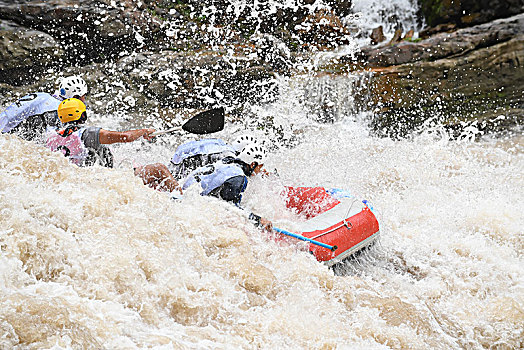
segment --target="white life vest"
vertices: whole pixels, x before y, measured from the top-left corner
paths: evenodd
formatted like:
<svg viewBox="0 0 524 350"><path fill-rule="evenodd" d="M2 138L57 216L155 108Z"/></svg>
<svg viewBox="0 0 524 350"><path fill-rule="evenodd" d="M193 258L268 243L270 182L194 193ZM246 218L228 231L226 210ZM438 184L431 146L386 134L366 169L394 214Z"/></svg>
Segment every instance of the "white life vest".
<svg viewBox="0 0 524 350"><path fill-rule="evenodd" d="M195 183L199 183L203 190L202 195L207 195L215 189L221 186L229 179L239 176L245 176L244 172L238 165L232 164L223 164L222 162L218 162L197 169L190 173L190 174L186 179L183 185L183 191Z"/></svg>
<svg viewBox="0 0 524 350"><path fill-rule="evenodd" d="M59 98L43 92L38 92L36 93L29 94L21 98L16 102L7 107L7 109L0 114L0 132L6 133L10 131L23 121L29 117L42 114L48 112L56 112L58 107L61 102Z"/></svg>
<svg viewBox="0 0 524 350"><path fill-rule="evenodd" d="M223 140L219 139L204 139L200 140L187 142L179 146L172 157L171 162L176 165L180 164L184 161L182 160L199 155L224 154L224 156L231 155L235 155L235 149L231 146L227 144Z"/></svg>
<svg viewBox="0 0 524 350"><path fill-rule="evenodd" d="M68 157L70 161L79 166L83 165L89 155L89 150L85 146L81 138L83 131L87 128L82 128L78 130L73 132L69 135L65 137L61 135L54 130L49 130L47 139L46 144L52 151L59 151L63 152L64 156Z"/></svg>

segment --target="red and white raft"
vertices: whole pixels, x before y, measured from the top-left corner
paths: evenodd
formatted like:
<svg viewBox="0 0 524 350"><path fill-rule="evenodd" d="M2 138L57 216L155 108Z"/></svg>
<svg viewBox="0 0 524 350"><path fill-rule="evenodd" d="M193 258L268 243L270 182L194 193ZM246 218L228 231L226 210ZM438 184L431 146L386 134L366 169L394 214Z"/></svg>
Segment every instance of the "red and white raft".
<svg viewBox="0 0 524 350"><path fill-rule="evenodd" d="M368 201L360 201L346 191L337 189L326 189L322 187L287 187L282 194L288 208L305 217L306 221L296 223L294 232L309 239L332 246L336 246L336 249L332 250L309 242L309 250L318 260L330 266L339 262L373 243L379 237L379 224Z"/></svg>

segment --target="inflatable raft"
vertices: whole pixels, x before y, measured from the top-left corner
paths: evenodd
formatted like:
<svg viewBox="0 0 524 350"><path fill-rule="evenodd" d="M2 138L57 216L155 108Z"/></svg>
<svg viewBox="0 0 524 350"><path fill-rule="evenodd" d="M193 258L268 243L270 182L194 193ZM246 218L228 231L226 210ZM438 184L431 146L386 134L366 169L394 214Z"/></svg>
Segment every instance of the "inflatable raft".
<svg viewBox="0 0 524 350"><path fill-rule="evenodd" d="M366 201L359 200L346 191L337 189L326 189L322 187L287 187L282 194L286 203L286 207L305 217L306 221L296 223L294 233L305 238L309 241L309 250L318 260L330 266L340 262L355 253L373 243L379 237L379 224L373 212L372 206ZM287 231L275 229L280 232Z"/></svg>

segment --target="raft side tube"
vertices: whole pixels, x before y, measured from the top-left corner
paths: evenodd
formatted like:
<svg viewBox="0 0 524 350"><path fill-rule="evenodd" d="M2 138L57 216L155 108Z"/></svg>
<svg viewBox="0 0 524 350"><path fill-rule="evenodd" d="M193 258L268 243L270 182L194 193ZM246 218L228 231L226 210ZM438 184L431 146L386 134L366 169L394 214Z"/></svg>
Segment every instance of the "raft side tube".
<svg viewBox="0 0 524 350"><path fill-rule="evenodd" d="M310 249L319 261L329 261L343 254L346 257L369 244L374 240L367 240L379 231L379 225L376 218L369 208L365 207L363 210L356 214L340 221L328 229L302 233L303 236L308 237L329 245L335 245L339 248L333 252L317 246L310 246ZM350 253L346 253L349 249Z"/></svg>

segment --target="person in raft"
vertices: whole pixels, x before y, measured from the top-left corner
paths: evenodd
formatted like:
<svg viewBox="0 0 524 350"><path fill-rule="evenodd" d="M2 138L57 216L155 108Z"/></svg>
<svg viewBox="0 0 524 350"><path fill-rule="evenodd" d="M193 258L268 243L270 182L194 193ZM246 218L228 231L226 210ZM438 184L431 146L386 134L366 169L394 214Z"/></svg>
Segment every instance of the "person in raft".
<svg viewBox="0 0 524 350"><path fill-rule="evenodd" d="M263 147L263 143L259 142L256 138L251 135L242 135L234 140L232 144L227 144L223 139L204 139L186 142L178 147L170 161L167 167L175 179L179 180L188 176L190 172L199 167L214 163L226 157L234 156L240 152L248 145Z"/></svg>
<svg viewBox="0 0 524 350"><path fill-rule="evenodd" d="M76 98L85 103L87 91L87 84L80 76L70 76L60 80L58 89L53 95L43 92L37 92L28 94L9 106L0 115L0 132L15 134L24 139L30 141L40 138L44 138L47 128L58 128L62 126L57 114L57 109L61 101L68 98Z"/></svg>
<svg viewBox="0 0 524 350"><path fill-rule="evenodd" d="M242 195L247 186L249 177L254 176L264 171L263 166L267 150L260 144L246 141L244 136L234 142L237 148L227 145L224 141L217 139L208 139L188 142L179 146L171 162L171 169L162 163L157 163L135 168L135 174L141 178L146 185L160 190L181 192L198 182L202 189L201 194L217 197L240 207ZM249 217L257 226L271 230L271 222L250 212ZM180 187L178 181L182 183Z"/></svg>
<svg viewBox="0 0 524 350"><path fill-rule="evenodd" d="M145 166L139 166L134 168L136 175L142 178L145 184L158 190L171 192L178 187L178 182L187 177L190 173L196 169L216 162L226 157L234 157L241 152L243 148L250 144L261 146L261 148L265 150L260 142L250 135L244 135L239 137L230 145L223 140L219 139L204 139L193 141L189 141L182 144L177 148L171 160L167 166L161 163L149 164Z"/></svg>
<svg viewBox="0 0 524 350"><path fill-rule="evenodd" d="M146 129L130 130L122 132L112 131L105 130L99 127L88 127L83 125L87 120L86 106L80 99L72 98L68 98L60 103L57 110L58 116L64 128L57 130L52 130L48 131L46 144L52 151L60 151L74 163L79 166L90 166L98 163L103 166L113 168L113 156L109 149L105 145L116 143L124 143L131 142L143 137L147 140L150 140L155 129Z"/></svg>

